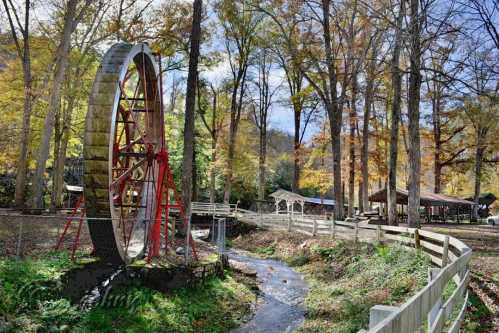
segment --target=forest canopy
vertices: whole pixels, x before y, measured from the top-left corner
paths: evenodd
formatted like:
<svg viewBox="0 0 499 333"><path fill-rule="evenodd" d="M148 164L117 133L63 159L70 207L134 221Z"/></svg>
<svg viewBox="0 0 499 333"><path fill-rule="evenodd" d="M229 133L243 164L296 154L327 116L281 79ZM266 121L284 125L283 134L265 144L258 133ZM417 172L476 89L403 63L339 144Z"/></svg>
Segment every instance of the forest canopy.
<svg viewBox="0 0 499 333"><path fill-rule="evenodd" d="M200 55L194 94L196 98L193 139L192 201L227 201L248 207L280 188L294 191L306 196L332 198L360 208L367 208L367 195L385 187L413 188L460 197L476 197L483 192L491 192L499 197L499 7L494 0L341 0L337 1L263 0L212 0L203 2L200 41ZM182 177L183 139L187 76L192 20L192 2L177 0L110 0L20 1L2 0L0 12L0 189L2 206L62 207L64 184L81 185L82 180L74 170L81 164L85 121L90 90L100 61L110 46L118 42L134 43L145 42L163 57L163 89L166 137L172 167L179 186Z"/></svg>

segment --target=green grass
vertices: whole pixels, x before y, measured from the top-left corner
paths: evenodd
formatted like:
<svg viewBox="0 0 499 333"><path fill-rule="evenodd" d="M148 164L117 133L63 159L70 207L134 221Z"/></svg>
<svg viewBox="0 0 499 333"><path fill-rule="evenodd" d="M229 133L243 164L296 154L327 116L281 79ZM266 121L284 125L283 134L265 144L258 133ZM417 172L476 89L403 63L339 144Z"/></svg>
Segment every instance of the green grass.
<svg viewBox="0 0 499 333"><path fill-rule="evenodd" d="M0 315L8 324L4 327L0 326L2 332L125 332L226 332L239 324L240 319L251 311L251 304L255 298L254 293L244 284L237 282L229 273L224 279L212 278L199 287L179 289L165 294L138 285L112 291L105 300L88 312L79 311L77 307L62 296L60 277L64 272L80 265L72 263L66 253L51 253L38 258L28 258L23 260L7 259L0 259Z"/></svg>
<svg viewBox="0 0 499 333"><path fill-rule="evenodd" d="M429 259L420 252L410 251L396 245L384 246L374 246L362 243L357 245L346 242L340 242L336 246L327 248L311 248L311 262L297 269L305 275L310 287L310 291L305 301L308 311L305 323L299 332L328 332L353 333L368 326L370 308L377 304L395 305L401 303L426 284L427 276L427 269L430 265Z"/></svg>
<svg viewBox="0 0 499 333"><path fill-rule="evenodd" d="M227 332L232 328L238 325L240 317L250 311L249 305L254 298L250 290L236 282L231 276L223 280L216 278L211 279L200 288L190 289L181 289L167 295L142 287L130 288L118 291L117 294L138 299L136 306L131 308L120 306L104 305L94 309L84 316L74 331L79 333L108 332L176 332L180 333L197 332Z"/></svg>

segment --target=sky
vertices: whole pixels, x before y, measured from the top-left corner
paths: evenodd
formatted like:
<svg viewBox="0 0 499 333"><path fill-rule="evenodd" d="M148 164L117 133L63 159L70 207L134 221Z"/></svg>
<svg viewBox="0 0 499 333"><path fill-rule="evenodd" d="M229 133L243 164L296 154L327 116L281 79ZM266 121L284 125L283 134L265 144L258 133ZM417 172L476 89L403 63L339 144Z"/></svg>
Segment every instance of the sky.
<svg viewBox="0 0 499 333"><path fill-rule="evenodd" d="M284 81L284 74L282 70L276 68L272 71L271 82L272 86L282 85L280 92L271 108L269 124L269 128L277 129L292 134L294 133L294 122L292 108L277 100L284 101L289 100L289 93L286 85ZM211 68L202 70L201 74L206 80L215 84L230 76L230 68L228 59L225 59L217 65ZM48 20L50 13L50 5L45 1L35 1L36 6L33 17L34 22ZM217 31L215 36L209 45L202 45L201 53L216 50L223 51L224 47L222 40L221 31ZM176 73L169 73L166 79L165 96L165 100L168 100L169 90L168 84L171 80L172 75L177 78L187 75L185 71L181 71ZM311 124L305 134L305 141L308 141L318 129L316 124ZM2 16L2 21L0 25L0 31L7 31L2 10L0 10L0 16ZM211 6L208 6L208 21L216 20L216 16L210 10ZM165 0L153 0L153 5L158 5L165 2ZM423 114L427 113L426 106L423 102L421 106ZM188 3L192 3L192 0L183 0ZM323 108L318 109L323 112ZM185 80L184 85L183 89L185 89ZM144 2L147 0L139 0Z"/></svg>

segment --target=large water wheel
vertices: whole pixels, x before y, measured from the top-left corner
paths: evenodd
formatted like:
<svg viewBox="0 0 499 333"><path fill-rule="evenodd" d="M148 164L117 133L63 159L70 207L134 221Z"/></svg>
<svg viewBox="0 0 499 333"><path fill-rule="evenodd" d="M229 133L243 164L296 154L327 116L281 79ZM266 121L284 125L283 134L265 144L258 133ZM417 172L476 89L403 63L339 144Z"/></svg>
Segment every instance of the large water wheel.
<svg viewBox="0 0 499 333"><path fill-rule="evenodd" d="M158 199L156 187L159 169L158 153L164 149L164 128L159 70L156 60L149 47L145 44L132 45L123 43L118 43L111 47L104 57L96 75L89 101L84 142L84 192L88 225L96 255L107 261L115 263L128 263L137 258L142 257L147 250L150 234L157 208L156 202Z"/></svg>

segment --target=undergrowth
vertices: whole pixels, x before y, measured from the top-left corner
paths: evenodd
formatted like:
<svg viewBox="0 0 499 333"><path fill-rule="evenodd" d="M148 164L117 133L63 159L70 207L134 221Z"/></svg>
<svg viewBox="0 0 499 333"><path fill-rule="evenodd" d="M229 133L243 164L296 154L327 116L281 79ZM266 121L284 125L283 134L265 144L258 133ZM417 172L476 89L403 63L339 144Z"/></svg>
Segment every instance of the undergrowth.
<svg viewBox="0 0 499 333"><path fill-rule="evenodd" d="M283 235L276 233L264 235L249 234L245 239L235 241L235 246L241 245L246 249L257 253L261 256L276 258L284 261L303 274L309 285L309 292L305 300L307 311L305 323L297 332L306 333L324 333L328 332L353 333L368 327L369 313L370 308L377 304L394 305L401 304L427 283L427 271L430 266L430 259L421 252L406 249L398 245L377 245L338 241L327 239L305 239L288 234ZM272 254L263 250L272 247Z"/></svg>
<svg viewBox="0 0 499 333"><path fill-rule="evenodd" d="M166 294L137 285L111 291L107 301L88 311L82 311L62 295L61 276L67 271L80 265L71 262L67 253L50 253L40 257L20 260L12 259L0 259L0 332L76 332L80 333L109 332L226 332L239 324L239 320L251 311L250 307L255 295L246 285L238 282L229 274L224 279L212 278L199 287L179 289Z"/></svg>
<svg viewBox="0 0 499 333"><path fill-rule="evenodd" d="M429 260L422 252L411 251L396 245L385 246L381 245L375 246L363 243L358 245L345 242L338 242L335 246L327 248L315 247L310 248L310 263L297 269L304 273L310 285L310 292L305 301L308 311L307 318L300 332L330 332L353 333L368 326L370 308L376 304L395 305L401 303L425 285L427 280L427 269L430 264Z"/></svg>

